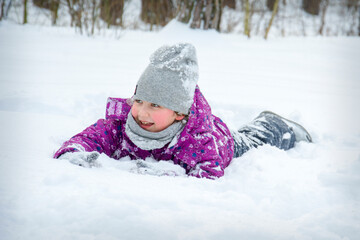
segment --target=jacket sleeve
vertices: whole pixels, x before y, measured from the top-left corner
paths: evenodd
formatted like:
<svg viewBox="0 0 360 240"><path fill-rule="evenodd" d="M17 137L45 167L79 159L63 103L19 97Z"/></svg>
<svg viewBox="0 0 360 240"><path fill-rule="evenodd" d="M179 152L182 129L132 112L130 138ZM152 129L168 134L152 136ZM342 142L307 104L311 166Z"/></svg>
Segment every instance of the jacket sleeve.
<svg viewBox="0 0 360 240"><path fill-rule="evenodd" d="M208 160L197 164L189 171L188 175L196 177L201 178L215 179L223 176L224 174L224 169L219 162L221 162L221 158L216 160Z"/></svg>
<svg viewBox="0 0 360 240"><path fill-rule="evenodd" d="M99 119L96 123L90 126L80 133L74 136L67 141L63 143L62 147L54 154L54 158L58 158L63 154L67 152L72 152L83 151L90 152L95 151L100 153L104 153L110 157L117 148L122 136L121 131L121 123L119 120L109 119Z"/></svg>
<svg viewBox="0 0 360 240"><path fill-rule="evenodd" d="M212 135L205 137L194 138L188 137L178 148L177 146L178 151L175 155L180 165L185 168L188 175L200 178L204 178L215 179L224 176L224 160L219 153L219 149L215 140Z"/></svg>

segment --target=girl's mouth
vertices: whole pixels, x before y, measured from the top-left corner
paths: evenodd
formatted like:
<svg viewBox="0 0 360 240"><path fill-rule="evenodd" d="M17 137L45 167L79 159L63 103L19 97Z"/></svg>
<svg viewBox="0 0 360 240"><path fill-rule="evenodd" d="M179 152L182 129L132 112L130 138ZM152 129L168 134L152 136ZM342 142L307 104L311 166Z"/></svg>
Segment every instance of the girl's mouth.
<svg viewBox="0 0 360 240"><path fill-rule="evenodd" d="M146 129L152 126L154 123L144 121L140 121L139 119L139 123L140 127L144 128L145 129Z"/></svg>

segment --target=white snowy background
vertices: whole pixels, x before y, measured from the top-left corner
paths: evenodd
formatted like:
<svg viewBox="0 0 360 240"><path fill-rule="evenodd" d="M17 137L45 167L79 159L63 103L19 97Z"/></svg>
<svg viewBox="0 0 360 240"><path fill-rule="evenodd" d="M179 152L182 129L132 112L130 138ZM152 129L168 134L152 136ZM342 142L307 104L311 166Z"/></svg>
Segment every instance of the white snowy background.
<svg viewBox="0 0 360 240"><path fill-rule="evenodd" d="M213 31L191 30L186 26L173 21L159 32L124 31L117 38L96 36L92 38L75 34L73 29L30 25L21 26L3 20L0 27L0 239L273 239L360 239L360 110L360 37L298 37L261 39L257 38L248 39L240 35L224 35ZM102 154L99 160L103 167L87 169L73 165L66 161L53 159L52 155L64 141L104 116L107 97L130 97L151 53L163 44L170 44L183 41L190 42L197 48L200 72L199 86L213 108L213 113L222 118L230 128L236 129L250 121L265 109L302 123L312 135L314 143L300 143L293 149L286 152L270 146L264 146L250 151L240 158L234 159L222 178L214 181L183 176L179 177L143 175L131 172L136 163L126 159L117 162ZM152 163L160 169L170 167L168 163Z"/></svg>

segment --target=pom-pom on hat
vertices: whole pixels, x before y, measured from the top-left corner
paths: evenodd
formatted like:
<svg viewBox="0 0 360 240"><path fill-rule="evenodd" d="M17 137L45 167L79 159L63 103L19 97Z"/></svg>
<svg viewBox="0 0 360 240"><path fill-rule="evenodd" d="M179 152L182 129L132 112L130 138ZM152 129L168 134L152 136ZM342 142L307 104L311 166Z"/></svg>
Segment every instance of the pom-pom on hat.
<svg viewBox="0 0 360 240"><path fill-rule="evenodd" d="M198 79L198 67L195 47L193 45L186 43L180 43L170 46L163 46L158 49L151 55L149 64L141 76L137 84L134 99L137 99L157 104L170 109L179 113L188 114L190 108L192 104L195 90Z"/></svg>

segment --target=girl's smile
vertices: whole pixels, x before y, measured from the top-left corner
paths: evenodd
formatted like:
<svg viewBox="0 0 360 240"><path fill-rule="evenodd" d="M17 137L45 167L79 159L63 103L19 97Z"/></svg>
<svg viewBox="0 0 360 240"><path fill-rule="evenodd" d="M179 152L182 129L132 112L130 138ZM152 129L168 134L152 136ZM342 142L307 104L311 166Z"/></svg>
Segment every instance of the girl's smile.
<svg viewBox="0 0 360 240"><path fill-rule="evenodd" d="M156 104L145 101L139 100L135 100L131 109L131 112L134 119L138 124L142 128L148 131L153 132L160 132L168 127L176 121L182 120L185 116L176 114L174 111Z"/></svg>
<svg viewBox="0 0 360 240"><path fill-rule="evenodd" d="M138 123L142 128L146 129L152 126L154 123L144 121L140 121L139 119Z"/></svg>

